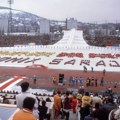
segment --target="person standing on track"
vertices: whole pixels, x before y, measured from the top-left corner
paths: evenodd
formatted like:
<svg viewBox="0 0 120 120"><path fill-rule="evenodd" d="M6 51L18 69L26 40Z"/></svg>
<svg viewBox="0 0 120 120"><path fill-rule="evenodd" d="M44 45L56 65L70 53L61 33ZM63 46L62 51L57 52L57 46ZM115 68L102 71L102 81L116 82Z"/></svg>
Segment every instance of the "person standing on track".
<svg viewBox="0 0 120 120"><path fill-rule="evenodd" d="M35 85L36 84L37 78L35 74L33 77L33 81Z"/></svg>

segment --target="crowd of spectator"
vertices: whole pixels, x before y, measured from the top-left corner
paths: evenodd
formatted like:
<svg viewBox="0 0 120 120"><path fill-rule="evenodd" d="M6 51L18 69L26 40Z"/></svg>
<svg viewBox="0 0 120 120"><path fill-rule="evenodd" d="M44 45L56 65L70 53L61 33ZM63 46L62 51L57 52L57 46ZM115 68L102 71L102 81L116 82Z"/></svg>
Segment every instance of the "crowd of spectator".
<svg viewBox="0 0 120 120"><path fill-rule="evenodd" d="M87 92L88 91L77 91L79 92L75 94L69 91L65 91L67 92L63 94L59 91L58 90L54 96L54 101L55 117L56 119L61 118L65 118L65 120L69 120L69 118L72 110L73 114L74 114L78 112L80 115L80 120L113 120L119 120L120 118L120 107L119 109L120 102L120 98L115 98L117 97L112 94L112 91L109 91L109 89L107 90L108 94L103 94L103 95L96 93L95 94ZM114 110L114 116L112 116L111 111Z"/></svg>
<svg viewBox="0 0 120 120"><path fill-rule="evenodd" d="M15 95L13 99L15 99L14 105L15 103L19 109L19 111L15 113L14 117L13 115L13 120L18 120L19 117L20 119L21 120L26 119L33 120L37 120L35 119L42 120L45 118L47 118L47 120L50 120L50 113L49 113L50 111L46 105L46 102L52 102L52 100L51 100L49 95L46 95L46 99L44 99L44 97L45 95L40 97L40 96L37 95L39 94L35 94L35 95L31 93L29 89L30 87L29 88L29 84L28 82L24 82L20 84L21 88L21 93L15 92L9 92L2 96L0 96L0 103L9 104L11 104L10 100L11 98L12 97L8 98L7 95L10 94L14 93L14 95ZM2 91L0 92L4 93L6 92ZM30 113L31 114L26 114L26 113ZM44 114L41 114L42 113Z"/></svg>
<svg viewBox="0 0 120 120"><path fill-rule="evenodd" d="M12 90L13 91L9 90L5 91L1 90L0 93L6 95L4 96L11 95L11 97L20 93L17 91L17 88L16 91ZM53 96L48 93L39 93L35 92L37 93L31 93L37 96L48 96L52 97Z"/></svg>
<svg viewBox="0 0 120 120"><path fill-rule="evenodd" d="M0 38L0 47L13 47L15 45L29 45L30 43L34 43L36 45L45 45L50 44L50 39L49 35L37 36L31 36L21 35L17 36L13 35L6 35L8 36L4 35L1 35Z"/></svg>
<svg viewBox="0 0 120 120"><path fill-rule="evenodd" d="M51 40L49 39L51 39L49 35L35 36L19 35L0 35L0 47L9 47L7 46L11 47L15 45L27 45L31 43L35 43L35 45L46 45L51 44ZM85 37L85 39L89 45L98 46L118 46L120 43L120 37L114 36L98 36L94 38L94 39L89 36L90 37Z"/></svg>
<svg viewBox="0 0 120 120"><path fill-rule="evenodd" d="M84 38L88 40L87 41L89 45L100 46L104 47L107 46L119 46L120 44L120 37L112 36L98 36L100 37L96 37L93 39L89 37Z"/></svg>
<svg viewBox="0 0 120 120"><path fill-rule="evenodd" d="M114 120L119 120L120 118L120 114L119 116L120 110L119 106L120 104L120 96L113 93L113 92L111 88L105 89L107 90L103 93L91 93L85 90L85 88L81 86L78 90L77 92L71 91L63 91L56 89L53 94L53 101L51 100L49 96L45 99L42 98L44 97L39 98L37 94L35 95L31 94L29 90L29 84L28 82L24 82L20 84L22 93L18 93L14 92L14 98L16 102L15 103L20 110L14 115L13 120L16 120L20 115L21 120L25 117L26 118L32 117L32 119L30 120L34 120L37 118L38 120L42 120L45 118L48 120L52 119L51 118L51 114L49 108L46 106L46 102L53 102L53 108L54 119L56 120L62 119L69 120L70 118L71 112L77 116L80 115L80 120L94 120L92 119L99 120L113 120L112 117L114 117ZM11 104L8 98L5 97L7 96L2 96L3 98L3 103ZM26 111L30 113L30 115L29 115L25 113ZM104 111L104 116L102 115L103 113ZM80 78L81 80L83 79L81 78ZM27 105L26 103L27 100ZM113 114L114 112L114 116Z"/></svg>

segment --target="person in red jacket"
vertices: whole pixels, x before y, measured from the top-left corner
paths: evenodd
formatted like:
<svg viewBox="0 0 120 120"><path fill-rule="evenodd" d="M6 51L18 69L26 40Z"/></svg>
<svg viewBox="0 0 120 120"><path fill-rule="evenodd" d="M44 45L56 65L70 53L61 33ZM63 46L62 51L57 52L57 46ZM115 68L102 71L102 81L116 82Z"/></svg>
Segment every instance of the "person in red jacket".
<svg viewBox="0 0 120 120"><path fill-rule="evenodd" d="M75 95L73 95L72 102L72 106L71 104L72 108L73 113L76 113L77 99Z"/></svg>

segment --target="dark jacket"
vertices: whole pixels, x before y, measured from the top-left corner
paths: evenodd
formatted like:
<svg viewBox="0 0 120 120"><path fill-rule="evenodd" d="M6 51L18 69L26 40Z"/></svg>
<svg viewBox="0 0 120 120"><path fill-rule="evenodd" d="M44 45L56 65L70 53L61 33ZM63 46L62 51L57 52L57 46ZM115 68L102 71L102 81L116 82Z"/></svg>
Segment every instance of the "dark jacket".
<svg viewBox="0 0 120 120"><path fill-rule="evenodd" d="M39 114L39 120L43 120L45 117L47 113L48 107L44 106L40 106L39 104L38 108Z"/></svg>

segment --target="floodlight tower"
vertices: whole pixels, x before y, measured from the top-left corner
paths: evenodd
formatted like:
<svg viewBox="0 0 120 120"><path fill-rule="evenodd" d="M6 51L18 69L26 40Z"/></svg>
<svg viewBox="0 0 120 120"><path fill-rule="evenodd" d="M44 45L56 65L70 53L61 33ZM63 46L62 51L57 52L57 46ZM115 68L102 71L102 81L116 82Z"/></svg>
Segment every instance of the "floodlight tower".
<svg viewBox="0 0 120 120"><path fill-rule="evenodd" d="M11 33L12 31L12 5L14 1L12 0L8 0L9 8L8 23L8 33Z"/></svg>

